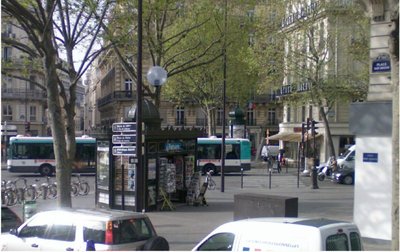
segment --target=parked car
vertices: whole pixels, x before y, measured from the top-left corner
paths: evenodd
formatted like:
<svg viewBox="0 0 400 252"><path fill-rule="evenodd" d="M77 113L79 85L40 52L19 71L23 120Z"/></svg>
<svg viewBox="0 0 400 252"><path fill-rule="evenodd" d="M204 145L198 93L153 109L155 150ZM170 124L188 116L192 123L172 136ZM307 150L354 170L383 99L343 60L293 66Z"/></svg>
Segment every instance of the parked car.
<svg viewBox="0 0 400 252"><path fill-rule="evenodd" d="M38 213L24 223L17 229L11 230L9 234L2 235L2 250L17 250L21 251L30 250L45 250L52 251L57 250L72 251L101 250L169 250L168 242L164 238L157 236L156 232L149 218L145 214L126 211L98 209L72 209L70 210L59 210L47 211Z"/></svg>
<svg viewBox="0 0 400 252"><path fill-rule="evenodd" d="M356 225L352 223L341 221L325 219L285 218L275 218L256 218L230 222L222 225L213 231L194 247L193 251L213 250L236 251L286 251L290 250L313 251L346 250L363 250L360 232Z"/></svg>
<svg viewBox="0 0 400 252"><path fill-rule="evenodd" d="M10 231L10 229L16 228L20 226L22 223L22 222L19 216L12 210L8 207L2 206L1 209L1 233L8 232Z"/></svg>
<svg viewBox="0 0 400 252"><path fill-rule="evenodd" d="M332 174L332 179L334 182L343 184L350 185L354 184L355 172L354 166L352 167L345 166L343 167L339 167L337 171Z"/></svg>

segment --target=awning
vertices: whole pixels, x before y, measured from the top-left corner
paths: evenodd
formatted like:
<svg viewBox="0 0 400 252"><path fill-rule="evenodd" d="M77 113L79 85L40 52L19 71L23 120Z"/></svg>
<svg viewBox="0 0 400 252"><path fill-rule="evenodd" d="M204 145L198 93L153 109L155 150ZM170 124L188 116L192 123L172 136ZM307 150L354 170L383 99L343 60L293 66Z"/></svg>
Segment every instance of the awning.
<svg viewBox="0 0 400 252"><path fill-rule="evenodd" d="M278 140L290 142L301 142L302 136L301 138L301 133L289 132L281 132L279 133L268 137L268 140ZM306 138L305 141L312 139L313 137L309 135L307 140ZM317 133L316 138L322 136L322 134L318 134Z"/></svg>

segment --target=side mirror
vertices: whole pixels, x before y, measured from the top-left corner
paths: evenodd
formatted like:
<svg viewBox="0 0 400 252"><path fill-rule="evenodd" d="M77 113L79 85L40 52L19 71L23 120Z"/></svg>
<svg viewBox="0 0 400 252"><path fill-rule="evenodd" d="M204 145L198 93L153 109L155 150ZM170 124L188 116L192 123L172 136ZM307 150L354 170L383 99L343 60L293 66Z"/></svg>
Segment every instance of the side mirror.
<svg viewBox="0 0 400 252"><path fill-rule="evenodd" d="M11 228L13 229L10 229L9 233L13 235L18 236L18 232L16 228Z"/></svg>
<svg viewBox="0 0 400 252"><path fill-rule="evenodd" d="M143 249L145 251L169 251L169 244L167 240L163 237L159 236L156 236L151 238L144 244Z"/></svg>

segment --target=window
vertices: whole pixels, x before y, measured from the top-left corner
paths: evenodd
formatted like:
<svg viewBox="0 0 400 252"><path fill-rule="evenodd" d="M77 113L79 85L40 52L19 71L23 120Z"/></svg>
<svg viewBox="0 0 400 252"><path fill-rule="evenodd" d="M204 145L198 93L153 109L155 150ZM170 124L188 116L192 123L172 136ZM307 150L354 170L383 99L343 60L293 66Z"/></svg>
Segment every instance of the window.
<svg viewBox="0 0 400 252"><path fill-rule="evenodd" d="M37 116L36 113L36 106L30 106L30 117L29 117L31 122L36 121Z"/></svg>
<svg viewBox="0 0 400 252"><path fill-rule="evenodd" d="M211 237L202 244L198 249L200 251L232 251L233 244L235 235L232 233L220 233Z"/></svg>
<svg viewBox="0 0 400 252"><path fill-rule="evenodd" d="M223 120L225 120L225 117L223 115L223 109L219 108L217 110L217 125L221 125L223 124Z"/></svg>
<svg viewBox="0 0 400 252"><path fill-rule="evenodd" d="M337 234L327 237L326 242L326 250L329 251L347 251L349 250L348 243L348 238L346 234L342 233L341 234Z"/></svg>
<svg viewBox="0 0 400 252"><path fill-rule="evenodd" d="M276 109L274 108L269 108L268 111L268 124L271 125L275 125L276 123Z"/></svg>
<svg viewBox="0 0 400 252"><path fill-rule="evenodd" d="M362 250L361 239L358 233L356 232L351 232L350 234L350 238L351 250L354 251L360 251Z"/></svg>
<svg viewBox="0 0 400 252"><path fill-rule="evenodd" d="M286 122L291 122L291 107L287 107L286 112Z"/></svg>
<svg viewBox="0 0 400 252"><path fill-rule="evenodd" d="M12 121L13 119L12 113L12 109L11 105L7 104L6 103L3 107L3 120L6 121Z"/></svg>
<svg viewBox="0 0 400 252"><path fill-rule="evenodd" d="M176 125L184 125L185 123L185 112L184 114L185 110L184 107L180 106L176 108Z"/></svg>
<svg viewBox="0 0 400 252"><path fill-rule="evenodd" d="M125 90L128 91L132 91L132 80L128 78L126 79L125 80Z"/></svg>
<svg viewBox="0 0 400 252"><path fill-rule="evenodd" d="M86 223L85 221L85 226L83 228L83 235L84 241L91 240L95 243L103 243L104 245L105 239L105 232L106 224L103 222L87 221Z"/></svg>
<svg viewBox="0 0 400 252"><path fill-rule="evenodd" d="M71 223L56 223L52 225L51 225L49 229L46 233L46 239L56 240L65 241L74 241L75 239L75 233L76 227Z"/></svg>
<svg viewBox="0 0 400 252"><path fill-rule="evenodd" d="M3 52L2 59L5 61L10 61L12 56L12 48L10 47L5 46L4 48L3 46Z"/></svg>
<svg viewBox="0 0 400 252"><path fill-rule="evenodd" d="M255 118L254 104L252 102L251 105L248 106L252 106L247 109L247 125L256 125Z"/></svg>
<svg viewBox="0 0 400 252"><path fill-rule="evenodd" d="M119 244L130 243L150 239L153 235L153 234L146 219L142 218L143 219L127 219L123 220L113 221L112 227L113 227L112 233L113 237L113 244Z"/></svg>
<svg viewBox="0 0 400 252"><path fill-rule="evenodd" d="M46 230L50 222L43 218L45 216L39 216L41 217L37 217L29 222L26 226L21 229L18 236L21 237L25 238L26 237L34 237L43 238Z"/></svg>

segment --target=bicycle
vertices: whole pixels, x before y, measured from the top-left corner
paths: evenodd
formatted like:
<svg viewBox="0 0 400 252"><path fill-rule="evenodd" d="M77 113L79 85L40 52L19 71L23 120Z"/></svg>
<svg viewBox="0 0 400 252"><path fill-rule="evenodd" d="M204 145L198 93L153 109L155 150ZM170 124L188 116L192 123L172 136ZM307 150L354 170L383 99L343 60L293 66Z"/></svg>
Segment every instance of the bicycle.
<svg viewBox="0 0 400 252"><path fill-rule="evenodd" d="M206 173L205 183L207 183L207 188L210 190L214 190L216 188L216 184L214 180L213 181L212 176L213 170L211 170Z"/></svg>
<svg viewBox="0 0 400 252"><path fill-rule="evenodd" d="M16 204L16 201L17 197L16 193L9 185L6 180L2 180L1 185L1 195L2 205L11 206Z"/></svg>
<svg viewBox="0 0 400 252"><path fill-rule="evenodd" d="M77 179L78 180L71 183L72 187L75 187L76 187L79 195L84 196L89 194L90 188L89 184L85 181L81 180L80 174L76 174L75 176ZM73 188L70 190L74 191L74 189ZM74 196L76 196L75 194Z"/></svg>
<svg viewBox="0 0 400 252"><path fill-rule="evenodd" d="M41 184L38 191L37 198L42 197L42 199L52 199L56 198L57 194L57 183L55 182L51 183L49 175L46 179L47 179L47 182Z"/></svg>

